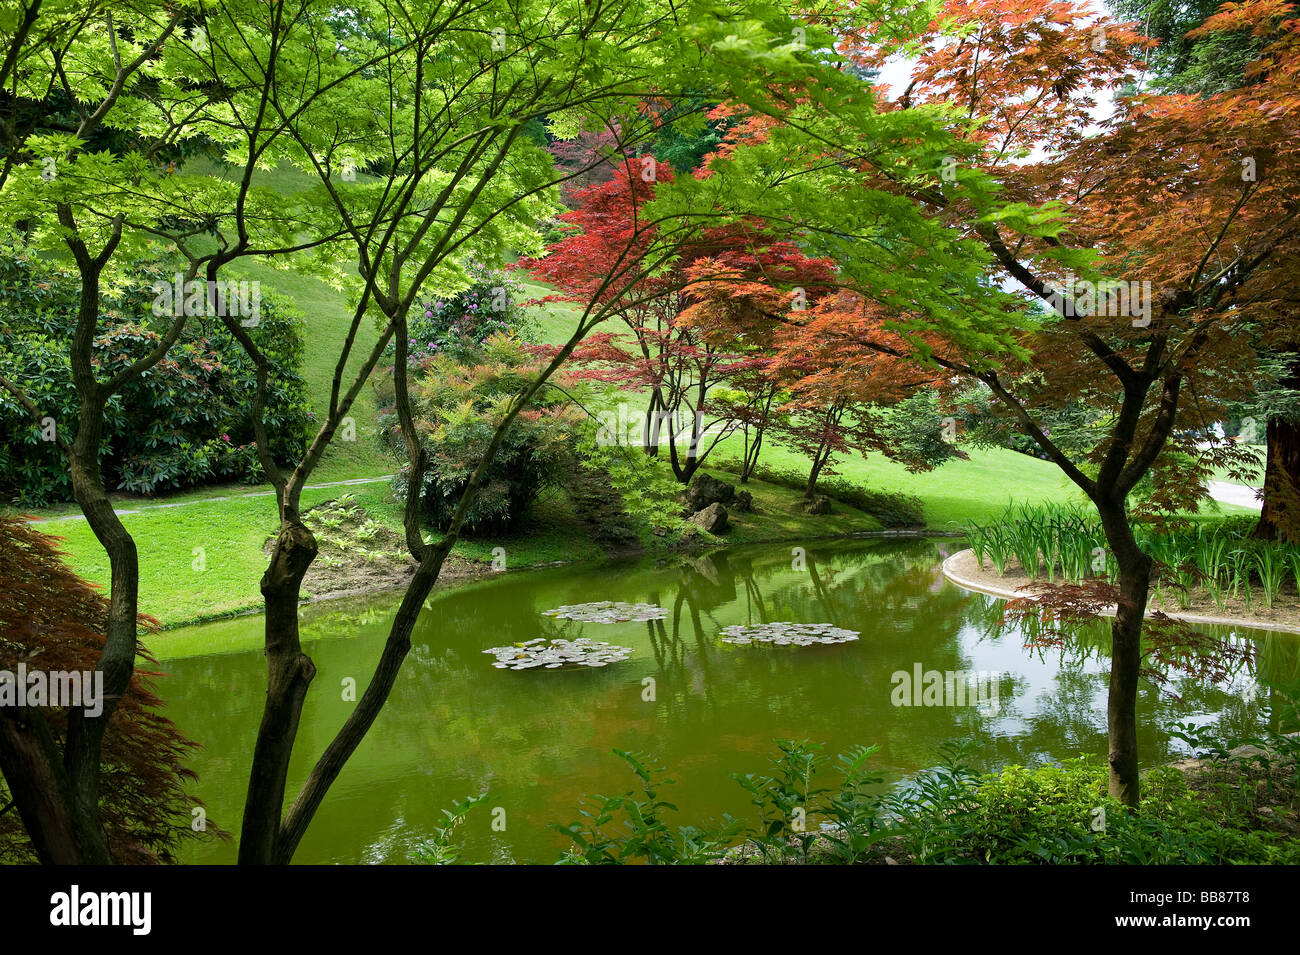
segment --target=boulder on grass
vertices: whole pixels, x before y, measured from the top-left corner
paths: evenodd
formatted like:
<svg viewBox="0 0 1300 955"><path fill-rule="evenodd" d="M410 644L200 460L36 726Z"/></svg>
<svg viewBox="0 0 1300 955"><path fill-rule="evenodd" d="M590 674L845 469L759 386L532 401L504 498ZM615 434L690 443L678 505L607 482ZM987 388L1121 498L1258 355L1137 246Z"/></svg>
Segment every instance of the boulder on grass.
<svg viewBox="0 0 1300 955"><path fill-rule="evenodd" d="M734 495L733 506L736 511L743 512L752 512L754 509L752 493L747 490L737 490Z"/></svg>
<svg viewBox="0 0 1300 955"><path fill-rule="evenodd" d="M831 502L830 498L824 495L816 495L812 498L804 501L802 505L802 509L806 514L813 515L823 515L831 513Z"/></svg>
<svg viewBox="0 0 1300 955"><path fill-rule="evenodd" d="M730 504L735 496L735 487L700 471L696 475L684 493L685 512L693 515L713 504Z"/></svg>
<svg viewBox="0 0 1300 955"><path fill-rule="evenodd" d="M715 502L700 510L690 517L689 521L703 530L713 534L719 534L726 530L728 525L728 514L722 504Z"/></svg>

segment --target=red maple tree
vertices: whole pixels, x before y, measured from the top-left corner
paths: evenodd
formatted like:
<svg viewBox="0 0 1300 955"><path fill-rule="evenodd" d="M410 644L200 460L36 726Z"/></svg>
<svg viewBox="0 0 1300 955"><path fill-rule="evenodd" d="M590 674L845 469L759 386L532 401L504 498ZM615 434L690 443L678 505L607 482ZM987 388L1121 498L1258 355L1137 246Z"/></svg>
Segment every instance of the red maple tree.
<svg viewBox="0 0 1300 955"><path fill-rule="evenodd" d="M667 268L654 256L657 241L682 225L646 221L643 209L653 198L656 182L672 182L671 168L649 163L627 162L610 181L575 193L578 206L559 218L575 232L550 247L545 257L520 262L535 277L561 289L560 300L607 305L622 323L623 331L592 334L571 356L575 375L647 395L640 442L652 456L665 444L674 475L687 484L716 444L750 418L729 395L737 390L754 395L741 406L770 404L760 377L781 318L829 288L834 269L830 261L807 257L793 243L768 236L759 221L688 232Z"/></svg>

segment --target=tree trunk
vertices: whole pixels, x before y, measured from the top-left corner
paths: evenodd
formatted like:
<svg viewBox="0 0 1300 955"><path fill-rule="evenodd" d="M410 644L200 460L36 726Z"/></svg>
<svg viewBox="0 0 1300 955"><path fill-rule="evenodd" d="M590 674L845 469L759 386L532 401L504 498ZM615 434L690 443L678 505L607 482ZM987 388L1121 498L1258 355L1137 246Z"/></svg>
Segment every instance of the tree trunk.
<svg viewBox="0 0 1300 955"><path fill-rule="evenodd" d="M116 513L104 487L99 459L104 427L104 411L111 393L98 381L90 350L99 314L100 269L103 265L87 260L83 246L73 246L81 280L77 322L70 354L73 377L79 400L79 419L76 434L66 452L73 494L88 524L110 560L109 610L105 628L105 641L95 669L103 674L104 707L95 717L76 707L69 712L60 772L53 777L60 780L83 864L110 864L111 856L99 816L102 743L112 715L128 687L133 674L138 640L139 561L136 544ZM168 334L178 335L183 322Z"/></svg>
<svg viewBox="0 0 1300 955"><path fill-rule="evenodd" d="M321 756L286 816L271 861L277 864L288 865L330 787L378 717L387 701L411 645L410 639L420 614L454 542L454 538L447 538L437 546L429 547L409 585L391 625L389 634L373 675L354 710Z"/></svg>
<svg viewBox="0 0 1300 955"><path fill-rule="evenodd" d="M741 482L746 484L755 471L760 457L766 430L764 422L754 426L755 435L752 443L748 446L743 464L743 469L741 477Z"/></svg>
<svg viewBox="0 0 1300 955"><path fill-rule="evenodd" d="M57 745L42 714L15 709L0 711L0 766L15 807L39 861L48 865L81 865L108 861L102 834L94 814L81 812L60 757Z"/></svg>
<svg viewBox="0 0 1300 955"><path fill-rule="evenodd" d="M63 758L75 817L80 819L85 847L91 854L85 861L92 864L107 864L112 860L99 820L99 796L102 744L112 713L128 687L134 668L137 643L139 564L136 543L118 517L104 489L98 461L103 405L85 427L80 429L69 460L74 495L88 523L110 560L110 600L104 647L96 668L103 673L105 705L99 716L91 717L79 709L70 710Z"/></svg>
<svg viewBox="0 0 1300 955"><path fill-rule="evenodd" d="M261 590L265 599L265 636L268 671L267 698L253 754L239 847L239 864L272 864L277 860L276 844L281 826L287 775L303 703L316 670L310 658L302 652L299 637L298 610L301 582L317 552L317 544L309 529L295 517L285 518L270 563L262 579Z"/></svg>
<svg viewBox="0 0 1300 955"><path fill-rule="evenodd" d="M1273 541L1300 541L1300 427L1284 419L1274 418L1269 421L1267 428L1267 447L1263 502L1260 519L1253 533L1256 538Z"/></svg>
<svg viewBox="0 0 1300 955"><path fill-rule="evenodd" d="M701 459L693 455L687 455L684 461L678 453L676 443L674 439L670 443L670 463L675 476L681 485L688 485L701 464Z"/></svg>
<svg viewBox="0 0 1300 955"><path fill-rule="evenodd" d="M747 483L749 478L756 469L767 428L771 415L771 410L776 394L775 388L767 388L763 398L762 411L752 426L754 434L752 445L749 439L750 425L745 426L746 444L744 458L742 464L741 483Z"/></svg>
<svg viewBox="0 0 1300 955"><path fill-rule="evenodd" d="M756 428L756 434L751 445L748 440L740 476L740 483L747 484L755 470L758 462L764 436L763 429Z"/></svg>
<svg viewBox="0 0 1300 955"><path fill-rule="evenodd" d="M1108 703L1108 790L1110 795L1128 806L1137 806L1140 799L1136 709L1141 657L1141 636L1149 592L1152 561L1137 545L1128 520L1124 501L1100 499L1096 502L1109 545L1119 570L1119 593L1116 615L1112 623L1112 645Z"/></svg>
<svg viewBox="0 0 1300 955"><path fill-rule="evenodd" d="M823 443L818 449L814 456L804 494L805 500L811 500L815 497L818 478L830 456L830 450L827 444Z"/></svg>
<svg viewBox="0 0 1300 955"><path fill-rule="evenodd" d="M690 442L687 447L685 458L679 453L676 433L671 424L669 431L669 446L671 467L679 483L688 485L696 472L702 464L703 460L698 454L701 437L698 432L699 424L699 417L693 417L690 429Z"/></svg>
<svg viewBox="0 0 1300 955"><path fill-rule="evenodd" d="M651 397L642 431L643 451L651 458L658 456L660 431L664 419L665 409L661 389L655 387L651 393Z"/></svg>

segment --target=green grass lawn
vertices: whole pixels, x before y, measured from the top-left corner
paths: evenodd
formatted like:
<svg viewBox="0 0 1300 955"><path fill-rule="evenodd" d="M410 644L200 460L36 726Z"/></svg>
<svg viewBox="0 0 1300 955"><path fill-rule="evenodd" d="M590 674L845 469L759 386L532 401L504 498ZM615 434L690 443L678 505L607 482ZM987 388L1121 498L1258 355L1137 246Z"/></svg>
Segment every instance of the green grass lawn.
<svg viewBox="0 0 1300 955"><path fill-rule="evenodd" d="M566 342L576 328L583 310L575 304L556 302L534 307L532 314L534 325L534 337L540 342L547 344L560 345ZM516 273L526 297L542 297L556 293L554 289L539 283L521 279L523 273ZM612 323L605 323L612 330Z"/></svg>
<svg viewBox="0 0 1300 955"><path fill-rule="evenodd" d="M309 406L319 422L328 410L332 381L341 347L354 316L342 289L307 271L280 269L255 259L238 259L225 268L230 279L260 282L263 290L272 290L293 300L303 316L304 361L302 372L308 388ZM311 482L329 482L391 473L397 466L377 443L376 404L372 390L366 385L359 394L349 414L355 425L355 439L346 441L336 436L312 475ZM280 194L291 195L312 186L316 180L291 167L283 167L257 171L256 185L275 189ZM341 392L348 388L379 336L373 318L365 317L360 324L341 385ZM236 180L243 170L221 165L201 156L190 160L186 170ZM196 238L191 244L202 252L205 241Z"/></svg>
<svg viewBox="0 0 1300 955"><path fill-rule="evenodd" d="M137 542L141 571L141 610L170 627L258 608L261 602L258 580L267 562L262 548L277 526L273 496L241 488L216 501L193 497L123 515L122 520ZM465 540L453 552L470 561L491 562L493 547L505 547L509 567L520 568L564 561L591 560L606 556L559 489L541 497L525 530L510 536ZM837 504L833 515L811 519L799 513L799 493L756 481L749 485L759 509L754 514L734 515L734 526L718 543L797 539L879 530L880 524L868 514ZM41 531L61 538L59 545L74 572L106 588L109 580L108 559L84 519L55 519L40 524ZM372 484L310 489L303 493L304 508L347 492L374 519L400 529L401 507L392 499L387 482Z"/></svg>
<svg viewBox="0 0 1300 955"><path fill-rule="evenodd" d="M228 490L229 498L208 502L192 497L185 499L198 502L123 514L122 521L137 543L140 561L141 611L157 618L165 627L225 615L260 606L259 578L267 563L261 547L278 526L273 495L242 496L257 492ZM84 519L51 520L38 525L43 532L62 538L59 544L71 568L78 574L107 588L109 573L108 558ZM304 491L303 500L305 507L349 491L366 507L386 514L387 482L376 484ZM201 547L203 569L196 568Z"/></svg>
<svg viewBox="0 0 1300 955"><path fill-rule="evenodd" d="M753 493L755 512L732 514L735 527L724 536L728 544L753 542L810 540L829 534L839 536L882 530L880 522L870 515L840 502L834 502L830 516L810 517L801 512L802 492L752 479L743 487ZM737 475L713 468L706 468L711 474L734 484L737 480Z"/></svg>
<svg viewBox="0 0 1300 955"><path fill-rule="evenodd" d="M240 279L254 280L293 299L304 316L304 362L302 372L307 383L310 407L319 422L328 411L332 382L342 344L350 327L353 314L340 290L313 276L274 269L260 263L248 261L230 267L231 276ZM327 482L380 475L396 471L397 464L378 443L377 407L373 390L367 384L359 394L349 414L355 425L354 440L344 440L342 432L337 434L311 477L312 482ZM366 317L360 324L341 389L346 392L379 336L372 319Z"/></svg>
<svg viewBox="0 0 1300 955"><path fill-rule="evenodd" d="M916 474L878 454L842 456L833 464L840 477L866 488L910 494L922 498L928 527L951 531L966 520L988 520L1004 511L1009 501L1057 502L1084 501L1084 497L1053 464L1009 450L966 448L970 460L952 460L932 471ZM779 445L764 449L761 462L767 466L793 469L806 473L809 464L803 455ZM743 442L738 434L722 440L715 454L740 457Z"/></svg>

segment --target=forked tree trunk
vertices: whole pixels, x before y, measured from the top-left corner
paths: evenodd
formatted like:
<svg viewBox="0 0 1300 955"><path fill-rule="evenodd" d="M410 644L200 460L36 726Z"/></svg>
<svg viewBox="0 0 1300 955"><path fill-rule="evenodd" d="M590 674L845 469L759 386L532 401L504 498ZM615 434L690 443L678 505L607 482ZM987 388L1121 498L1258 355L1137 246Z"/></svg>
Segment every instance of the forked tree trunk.
<svg viewBox="0 0 1300 955"><path fill-rule="evenodd" d="M830 449L828 443L823 442L814 455L804 493L805 500L811 500L815 497L817 483L822 471L830 457Z"/></svg>
<svg viewBox="0 0 1300 955"><path fill-rule="evenodd" d="M679 453L676 433L670 424L669 440L670 464L676 478L683 485L689 485L694 475L702 465L703 457L699 454L703 436L700 432L700 419L698 415L693 417L689 432L689 441L687 445L685 455Z"/></svg>
<svg viewBox="0 0 1300 955"><path fill-rule="evenodd" d="M0 765L13 803L39 861L47 865L82 865L100 861L102 837L93 818L79 810L56 744L42 715L19 708L0 710Z"/></svg>
<svg viewBox="0 0 1300 955"><path fill-rule="evenodd" d="M755 426L755 435L751 443L746 434L746 445L743 456L741 473L739 477L740 483L746 484L755 471L760 456L764 435L764 428Z"/></svg>
<svg viewBox="0 0 1300 955"><path fill-rule="evenodd" d="M742 464L742 471L740 477L741 483L747 483L757 467L766 433L773 396L769 395L764 406L763 413L753 426L753 441L749 441L749 426L746 427L746 444Z"/></svg>
<svg viewBox="0 0 1300 955"><path fill-rule="evenodd" d="M689 485L694 475L699 468L702 462L699 457L689 454L684 459L678 453L676 443L671 443L670 448L670 460L673 472L679 483L683 485Z"/></svg>
<svg viewBox="0 0 1300 955"><path fill-rule="evenodd" d="M426 600L454 543L450 536L435 546L428 547L407 589L391 624L389 634L372 678L342 728L323 753L286 816L278 837L271 862L283 865L289 864L328 790L379 715L386 703L411 645L411 637Z"/></svg>
<svg viewBox="0 0 1300 955"><path fill-rule="evenodd" d="M664 419L665 409L661 389L655 387L651 392L651 396L642 430L642 438L643 450L648 457L658 457L660 433Z"/></svg>
<svg viewBox="0 0 1300 955"><path fill-rule="evenodd" d="M301 583L318 550L314 536L302 522L292 517L283 522L269 565L260 583L265 602L265 625L268 678L267 699L257 737L243 817L239 851L239 864L273 864L276 860L276 843L281 827L287 774L304 699L316 671L311 659L302 652L299 637L298 610Z"/></svg>

